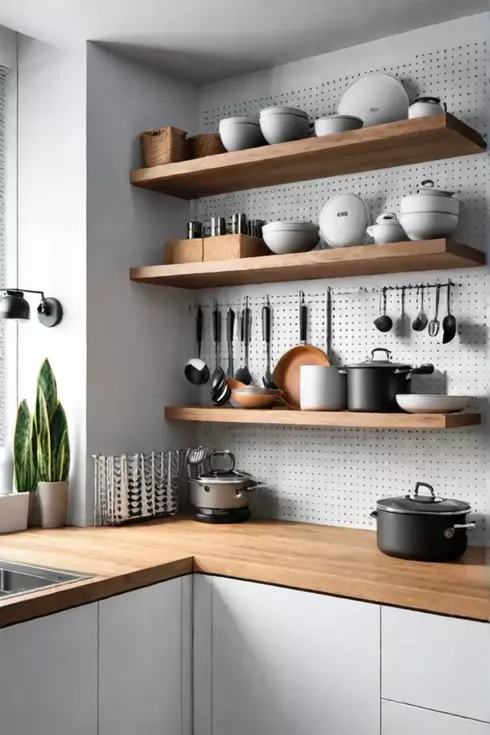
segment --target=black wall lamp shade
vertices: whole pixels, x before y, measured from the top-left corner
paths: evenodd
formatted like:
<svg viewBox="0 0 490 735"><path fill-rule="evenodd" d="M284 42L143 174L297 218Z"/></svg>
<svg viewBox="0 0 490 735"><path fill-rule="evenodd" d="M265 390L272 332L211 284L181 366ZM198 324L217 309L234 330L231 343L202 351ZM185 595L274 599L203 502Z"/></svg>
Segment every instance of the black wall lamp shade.
<svg viewBox="0 0 490 735"><path fill-rule="evenodd" d="M45 297L42 291L10 289L6 289L0 301L0 319L9 319L19 321L25 321L30 319L30 305L24 297L24 293L35 293L41 295L41 300L37 309L38 317L39 321L46 327L53 327L59 324L63 315L63 310L61 304L57 299L50 297Z"/></svg>

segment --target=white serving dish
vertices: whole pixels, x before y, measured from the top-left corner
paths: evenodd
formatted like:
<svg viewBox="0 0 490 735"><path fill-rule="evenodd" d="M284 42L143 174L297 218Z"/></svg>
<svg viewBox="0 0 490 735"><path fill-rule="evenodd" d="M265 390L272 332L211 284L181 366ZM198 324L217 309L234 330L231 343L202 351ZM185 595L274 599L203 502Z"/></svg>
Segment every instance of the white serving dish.
<svg viewBox="0 0 490 735"><path fill-rule="evenodd" d="M414 241L448 237L452 236L457 228L459 219L458 215L448 213L434 212L414 212L400 214L400 223L410 240Z"/></svg>
<svg viewBox="0 0 490 735"><path fill-rule="evenodd" d="M319 223L321 235L327 244L332 247L346 247L364 244L368 240L367 229L369 222L369 213L363 199L355 193L337 194L326 202L320 214Z"/></svg>
<svg viewBox="0 0 490 735"><path fill-rule="evenodd" d="M233 117L221 119L219 123L219 132L223 145L228 152L237 151L260 146L265 144L258 120L252 117Z"/></svg>
<svg viewBox="0 0 490 735"><path fill-rule="evenodd" d="M367 227L367 233L374 238L376 244L383 244L407 240L407 236L396 216L394 213L384 213L378 217L375 224Z"/></svg>
<svg viewBox="0 0 490 735"><path fill-rule="evenodd" d="M397 394L396 399L399 406L405 411L411 413L436 413L440 414L460 412L467 407L470 399L468 396L458 396L427 394Z"/></svg>
<svg viewBox="0 0 490 735"><path fill-rule="evenodd" d="M20 492L6 495L0 495L0 534L16 532L24 530L27 528L30 492Z"/></svg>
<svg viewBox="0 0 490 735"><path fill-rule="evenodd" d="M307 114L303 111L293 108L277 106L263 109L260 113L260 127L265 140L270 144L276 144L304 138L309 136L309 119Z"/></svg>
<svg viewBox="0 0 490 735"><path fill-rule="evenodd" d="M446 112L446 106L441 104L440 98L436 97L419 97L412 104L409 109L409 118L412 119L421 117L425 117L443 114Z"/></svg>
<svg viewBox="0 0 490 735"><path fill-rule="evenodd" d="M310 223L278 222L274 222L263 225L262 232L262 236L268 248L276 254L287 254L311 251L319 243L319 231L318 226Z"/></svg>
<svg viewBox="0 0 490 735"><path fill-rule="evenodd" d="M363 121L361 118L350 115L343 115L336 114L317 119L314 124L315 133L317 137L359 129L363 127Z"/></svg>
<svg viewBox="0 0 490 735"><path fill-rule="evenodd" d="M337 110L339 114L356 116L362 119L365 127L393 122L399 120L408 119L409 101L407 92L399 80L388 74L376 72L366 75L350 84L341 99Z"/></svg>
<svg viewBox="0 0 490 735"><path fill-rule="evenodd" d="M401 213L428 212L439 212L459 215L460 209L460 201L454 197L454 192L446 191L434 188L434 182L431 180L425 180L418 189L416 194L406 196L402 198L400 206Z"/></svg>

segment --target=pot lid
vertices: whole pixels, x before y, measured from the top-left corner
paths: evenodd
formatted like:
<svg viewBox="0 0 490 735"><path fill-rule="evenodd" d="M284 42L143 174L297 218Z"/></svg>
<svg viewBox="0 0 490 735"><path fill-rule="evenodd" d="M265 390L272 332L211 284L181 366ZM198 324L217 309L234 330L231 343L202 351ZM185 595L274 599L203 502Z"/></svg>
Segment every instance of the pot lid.
<svg viewBox="0 0 490 735"><path fill-rule="evenodd" d="M196 480L200 483L203 483L211 485L232 484L242 484L245 482L251 482L252 478L247 472L232 471L230 472L213 472L199 476Z"/></svg>
<svg viewBox="0 0 490 735"><path fill-rule="evenodd" d="M437 97L433 96L419 96L421 97L417 97L414 101L413 104L415 104L419 102L426 103L431 103L435 104L440 105L441 101L441 99Z"/></svg>
<svg viewBox="0 0 490 735"><path fill-rule="evenodd" d="M435 188L435 183L431 180L428 179L421 182L420 186L417 191L417 194L427 196L437 196L452 197L456 192L453 192L442 190Z"/></svg>
<svg viewBox="0 0 490 735"><path fill-rule="evenodd" d="M467 502L451 499L446 499L436 496L433 487L426 483L422 482L418 482L412 495L381 499L377 501L377 508L384 511L398 513L406 513L424 515L443 515L466 514L471 510L471 506ZM429 488L430 494L423 495L418 492L421 487Z"/></svg>
<svg viewBox="0 0 490 735"><path fill-rule="evenodd" d="M396 225L401 226L395 213L391 212L384 212L376 218L376 224L383 224Z"/></svg>
<svg viewBox="0 0 490 735"><path fill-rule="evenodd" d="M391 351L385 348L376 348L371 351L371 357L364 362L357 364L345 366L348 368L383 368L411 370L413 366L405 364L397 363L391 361ZM375 353L382 352L386 355L385 359L375 359Z"/></svg>

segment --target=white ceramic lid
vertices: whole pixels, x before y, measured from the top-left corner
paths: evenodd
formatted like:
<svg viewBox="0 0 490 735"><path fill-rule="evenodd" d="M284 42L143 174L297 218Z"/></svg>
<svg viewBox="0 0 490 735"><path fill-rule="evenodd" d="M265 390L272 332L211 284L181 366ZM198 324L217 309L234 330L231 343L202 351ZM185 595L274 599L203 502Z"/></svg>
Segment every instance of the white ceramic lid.
<svg viewBox="0 0 490 735"><path fill-rule="evenodd" d="M396 225L401 226L395 213L389 212L385 212L378 216L376 220L376 224L387 225Z"/></svg>
<svg viewBox="0 0 490 735"><path fill-rule="evenodd" d="M428 179L421 182L420 186L417 191L417 194L426 196L427 195L438 196L451 197L456 193L450 191L442 190L435 188L435 183L431 180Z"/></svg>
<svg viewBox="0 0 490 735"><path fill-rule="evenodd" d="M339 247L361 245L366 241L367 236L366 229L369 223L369 214L364 200L355 193L343 193L332 198L325 204L321 212L319 220L320 232L325 241L332 247Z"/></svg>
<svg viewBox="0 0 490 735"><path fill-rule="evenodd" d="M388 74L376 72L368 74L353 82L344 93L338 106L338 113L356 116L363 120L365 127L392 122L408 118L409 100L407 92L399 80Z"/></svg>
<svg viewBox="0 0 490 735"><path fill-rule="evenodd" d="M308 114L300 109L291 107L283 106L273 106L271 107L265 108L260 111L260 115L261 117L273 114L291 114L305 118L308 118Z"/></svg>
<svg viewBox="0 0 490 735"><path fill-rule="evenodd" d="M230 124L243 124L245 123L250 124L259 125L258 119L254 117L230 117L228 118L224 118L219 121L219 125Z"/></svg>

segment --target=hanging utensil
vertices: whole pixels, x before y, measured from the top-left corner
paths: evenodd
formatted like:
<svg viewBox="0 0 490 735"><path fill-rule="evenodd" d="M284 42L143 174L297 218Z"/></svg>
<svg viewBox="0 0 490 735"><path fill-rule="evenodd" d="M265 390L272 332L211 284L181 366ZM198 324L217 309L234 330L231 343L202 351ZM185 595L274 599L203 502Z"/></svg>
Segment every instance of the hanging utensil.
<svg viewBox="0 0 490 735"><path fill-rule="evenodd" d="M246 297L245 306L241 313L240 332L240 337L243 349L243 358L244 364L236 372L235 379L249 386L253 380L248 367L249 341L250 333L251 312L248 306L248 297Z"/></svg>
<svg viewBox="0 0 490 735"><path fill-rule="evenodd" d="M440 298L440 291L441 285L437 284L436 288L435 307L435 312L434 317L429 323L428 328L429 336L434 337L438 335L440 328L440 323L438 319L439 304Z"/></svg>
<svg viewBox="0 0 490 735"><path fill-rule="evenodd" d="M308 307L305 301L304 293L302 290L300 293L300 309L299 313L300 329L300 345L307 345L308 318Z"/></svg>
<svg viewBox="0 0 490 735"><path fill-rule="evenodd" d="M227 313L227 336L228 358L227 376L233 377L234 371L233 341L234 339L235 312L230 306Z"/></svg>
<svg viewBox="0 0 490 735"><path fill-rule="evenodd" d="M272 379L271 366L271 349L272 311L269 296L267 296L267 301L262 310L262 334L266 349L266 370L262 380L264 387L271 389L276 389L277 387Z"/></svg>
<svg viewBox="0 0 490 735"><path fill-rule="evenodd" d="M380 311L382 311L382 314L374 320L374 326L381 332L386 333L390 331L393 327L393 323L392 319L388 316L386 312L387 308L387 287L383 287L380 296Z"/></svg>
<svg viewBox="0 0 490 735"><path fill-rule="evenodd" d="M202 343L203 323L203 312L201 306L198 306L196 318L196 337L198 352L197 358L191 358L187 363L184 370L185 376L188 381L196 385L201 385L208 382L210 375L209 367L207 365L201 358Z"/></svg>
<svg viewBox="0 0 490 735"><path fill-rule="evenodd" d="M397 336L404 337L408 335L410 328L410 323L408 315L406 312L406 286L401 286L400 309L400 316L397 322L396 326Z"/></svg>
<svg viewBox="0 0 490 735"><path fill-rule="evenodd" d="M424 310L425 285L417 286L417 295L419 298L419 311L412 324L412 329L417 332L423 331L426 327L428 323L428 318Z"/></svg>
<svg viewBox="0 0 490 735"><path fill-rule="evenodd" d="M218 392L223 388L226 378L226 376L220 364L221 360L221 314L218 302L215 301L215 304L212 315L213 337L215 348L215 368L211 378L211 389L213 393Z"/></svg>
<svg viewBox="0 0 490 735"><path fill-rule="evenodd" d="M453 340L455 336L457 324L456 319L451 313L451 306L450 302L451 296L451 282L448 282L447 287L447 315L448 316L444 317L442 325L443 329L443 336L442 340L443 344L447 344Z"/></svg>

